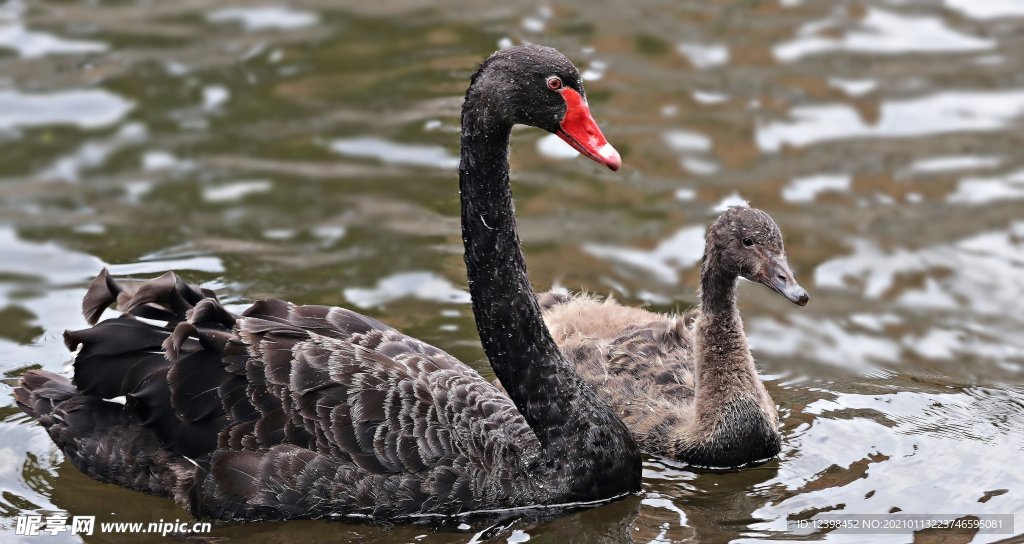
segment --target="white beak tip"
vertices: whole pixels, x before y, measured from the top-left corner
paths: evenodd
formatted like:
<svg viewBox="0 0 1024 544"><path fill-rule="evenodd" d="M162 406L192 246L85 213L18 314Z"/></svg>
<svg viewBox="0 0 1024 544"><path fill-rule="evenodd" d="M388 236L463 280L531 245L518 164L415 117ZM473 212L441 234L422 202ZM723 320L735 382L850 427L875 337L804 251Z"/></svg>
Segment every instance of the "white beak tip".
<svg viewBox="0 0 1024 544"><path fill-rule="evenodd" d="M617 150L610 144L607 143L597 150L597 154L601 159L604 165L608 167L610 170L615 171L619 170L621 166L621 157Z"/></svg>

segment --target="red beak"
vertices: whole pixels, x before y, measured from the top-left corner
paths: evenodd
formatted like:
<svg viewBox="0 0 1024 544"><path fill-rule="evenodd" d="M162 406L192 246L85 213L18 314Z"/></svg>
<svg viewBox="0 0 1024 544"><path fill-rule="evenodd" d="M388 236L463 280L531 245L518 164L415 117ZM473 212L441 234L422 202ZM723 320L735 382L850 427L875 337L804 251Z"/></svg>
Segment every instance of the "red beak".
<svg viewBox="0 0 1024 544"><path fill-rule="evenodd" d="M568 87L563 87L561 92L567 107L565 115L556 134L568 144L582 154L595 161L606 166L613 171L617 171L621 166L621 159L619 154L613 146L609 144L591 115L588 105L577 91Z"/></svg>

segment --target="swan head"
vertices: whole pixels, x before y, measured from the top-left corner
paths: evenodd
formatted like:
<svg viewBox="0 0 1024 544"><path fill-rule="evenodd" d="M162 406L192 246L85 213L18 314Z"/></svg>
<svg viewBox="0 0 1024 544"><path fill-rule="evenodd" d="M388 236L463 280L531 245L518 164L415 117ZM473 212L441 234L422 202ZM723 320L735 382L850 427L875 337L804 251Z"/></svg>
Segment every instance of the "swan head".
<svg viewBox="0 0 1024 544"><path fill-rule="evenodd" d="M727 272L765 286L795 304L805 306L809 300L809 294L797 281L788 262L781 231L775 221L765 211L748 207L734 207L729 209L708 229L707 243L717 256L716 263Z"/></svg>
<svg viewBox="0 0 1024 544"><path fill-rule="evenodd" d="M615 171L621 167L620 154L606 139L590 113L582 78L574 64L560 52L552 48L532 44L510 47L497 51L488 58L473 77L467 96L467 106L486 110L486 115L496 117L508 125L522 124L536 127L555 134L583 155Z"/></svg>

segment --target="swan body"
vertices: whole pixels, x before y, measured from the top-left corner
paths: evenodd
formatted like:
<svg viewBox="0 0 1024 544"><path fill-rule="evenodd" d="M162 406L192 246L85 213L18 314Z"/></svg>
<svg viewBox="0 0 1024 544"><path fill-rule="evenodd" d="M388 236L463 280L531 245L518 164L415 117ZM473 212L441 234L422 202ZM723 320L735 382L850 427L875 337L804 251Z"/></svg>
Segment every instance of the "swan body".
<svg viewBox="0 0 1024 544"><path fill-rule="evenodd" d="M341 307L295 305L279 300L261 300L237 316L220 305L214 293L188 284L172 272L145 282L117 282L104 270L89 286L82 309L91 328L64 334L69 349L76 350L74 379L37 369L26 372L14 394L20 407L43 426L68 459L83 472L99 480L172 498L198 516L234 520L247 520L365 516L393 518L596 501L640 490L640 452L624 425L564 359L546 329L529 285L516 231L508 174L508 138L513 124L529 124L556 133L608 168L618 168L619 158L590 117L577 69L555 49L524 45L495 52L473 77L464 105L460 183L467 270L478 328L489 361L509 393L505 395L456 358L377 321ZM107 307L116 302L121 317L97 322ZM125 396L124 405L105 400Z"/></svg>
<svg viewBox="0 0 1024 544"><path fill-rule="evenodd" d="M169 495L201 516L227 519L316 518L338 513L385 517L428 513L451 514L494 506L491 496L508 505L545 504L565 493L539 474L545 473L543 449L510 398L498 394L479 374L449 355L377 321L342 308L294 305L280 300L262 300L237 317L171 273L128 291L103 273L89 294L98 298L108 284L122 294L124 316L65 336L70 349L79 348L74 386L62 376L36 371L27 376L17 400L40 419L74 465L99 480ZM158 327L133 317L145 315L149 304L172 308L179 295L187 311L171 317L169 327ZM128 413L119 405L101 399L125 394ZM208 455L198 468L189 459L199 460Z"/></svg>
<svg viewBox="0 0 1024 544"><path fill-rule="evenodd" d="M738 276L764 284L801 306L810 298L796 282L786 260L780 229L766 213L752 208L729 209L708 230L702 269L701 305L680 315L666 315L624 306L589 295L554 291L538 295L546 324L566 358L575 364L578 373L613 407L645 451L702 466L725 468L752 464L774 457L782 448L777 408L759 379L735 302L735 287Z"/></svg>

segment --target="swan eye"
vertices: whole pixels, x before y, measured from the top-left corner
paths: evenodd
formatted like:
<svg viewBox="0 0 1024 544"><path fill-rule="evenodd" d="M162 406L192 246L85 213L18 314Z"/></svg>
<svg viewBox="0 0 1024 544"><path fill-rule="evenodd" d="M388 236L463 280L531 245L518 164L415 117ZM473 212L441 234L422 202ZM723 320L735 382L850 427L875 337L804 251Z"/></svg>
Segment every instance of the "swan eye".
<svg viewBox="0 0 1024 544"><path fill-rule="evenodd" d="M743 238L742 242L745 246L749 247L754 245L754 241L750 238Z"/></svg>
<svg viewBox="0 0 1024 544"><path fill-rule="evenodd" d="M548 88L555 91L562 89L562 80L557 76L552 76L546 79L546 83Z"/></svg>

